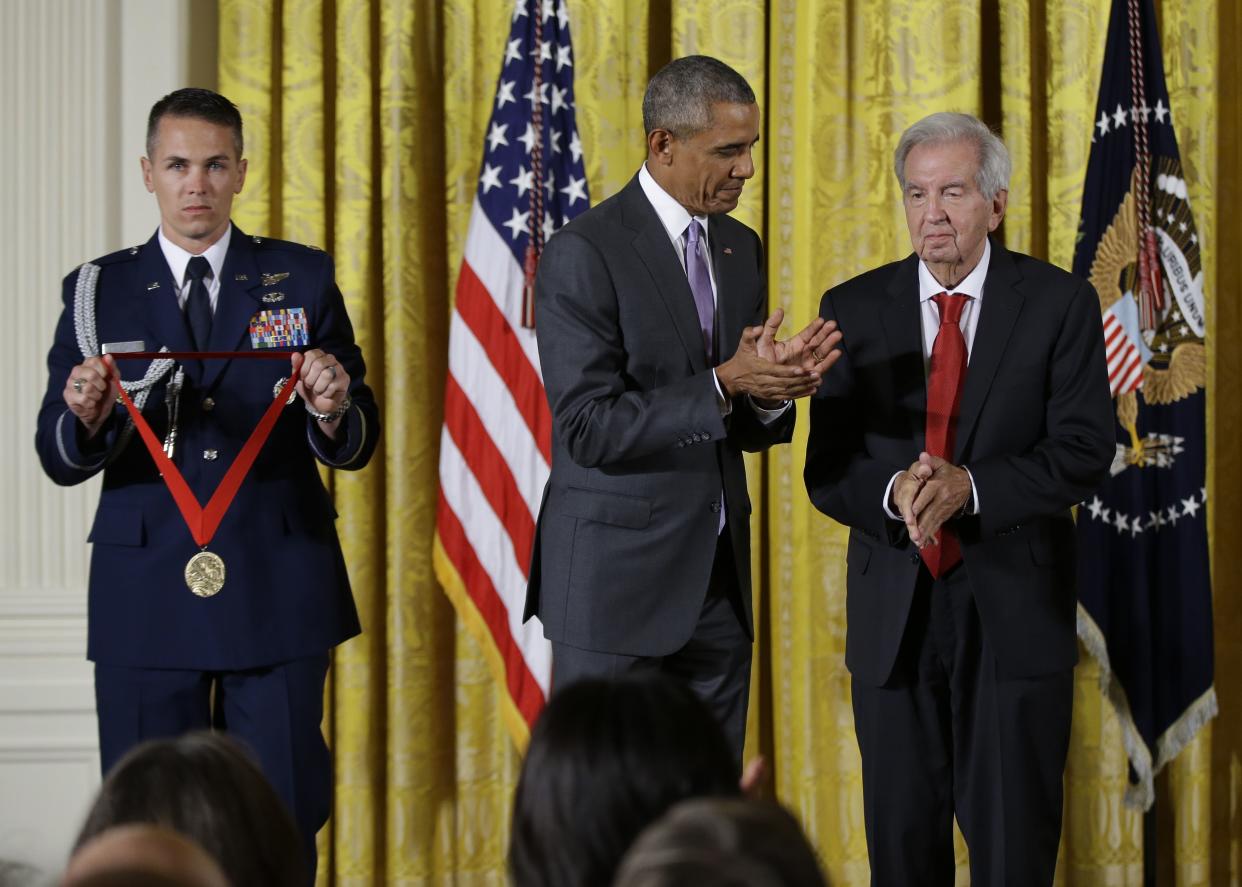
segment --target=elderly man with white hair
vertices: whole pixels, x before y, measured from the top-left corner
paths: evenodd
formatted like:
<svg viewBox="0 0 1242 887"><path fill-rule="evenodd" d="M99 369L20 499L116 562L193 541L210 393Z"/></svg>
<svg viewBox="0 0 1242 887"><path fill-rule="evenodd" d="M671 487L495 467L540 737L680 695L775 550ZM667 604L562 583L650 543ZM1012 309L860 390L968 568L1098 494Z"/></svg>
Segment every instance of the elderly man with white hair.
<svg viewBox="0 0 1242 887"><path fill-rule="evenodd" d="M865 818L873 885L953 885L955 815L969 846L972 884L1051 885L1061 825L1063 771L1069 741L1076 642L1075 535L1071 509L1105 478L1115 449L1098 297L1088 282L1037 259L1009 251L993 237L1007 208L1010 162L1005 146L981 121L967 114L935 113L912 125L899 140L894 161L914 253L828 290L820 314L844 331L842 354L813 400L805 479L815 507L851 528L847 572L847 664L851 672L856 731L862 757Z"/></svg>

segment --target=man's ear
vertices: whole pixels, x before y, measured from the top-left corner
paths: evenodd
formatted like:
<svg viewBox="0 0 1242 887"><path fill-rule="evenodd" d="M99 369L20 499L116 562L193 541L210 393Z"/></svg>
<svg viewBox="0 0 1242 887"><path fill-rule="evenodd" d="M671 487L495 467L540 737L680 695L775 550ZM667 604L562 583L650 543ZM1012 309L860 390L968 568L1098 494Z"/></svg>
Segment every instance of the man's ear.
<svg viewBox="0 0 1242 887"><path fill-rule="evenodd" d="M649 158L658 164L666 166L671 165L674 139L672 133L664 129L656 129L648 134L647 139L649 151Z"/></svg>
<svg viewBox="0 0 1242 887"><path fill-rule="evenodd" d="M989 231L995 231L1003 219L1007 207L1008 189L1002 189L997 192L992 201L991 214L989 222Z"/></svg>
<svg viewBox="0 0 1242 887"><path fill-rule="evenodd" d="M150 160L145 156L141 156L140 161L144 184L148 192L153 193L155 189L153 181L153 166Z"/></svg>

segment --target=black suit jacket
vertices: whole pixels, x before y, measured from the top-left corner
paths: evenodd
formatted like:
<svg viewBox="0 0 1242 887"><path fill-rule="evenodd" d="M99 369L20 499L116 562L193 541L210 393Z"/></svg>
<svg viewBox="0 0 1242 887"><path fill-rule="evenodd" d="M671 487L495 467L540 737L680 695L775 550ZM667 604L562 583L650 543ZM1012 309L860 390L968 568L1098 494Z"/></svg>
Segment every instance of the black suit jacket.
<svg viewBox="0 0 1242 887"><path fill-rule="evenodd" d="M621 192L580 216L550 239L541 260L536 285L536 320L541 368L554 422L552 467L540 510L525 615L539 615L547 638L586 650L647 656L670 654L690 639L705 596L717 542L720 494L723 489L742 598L750 626L749 502L742 453L790 439L794 409L766 427L743 400L723 418L687 277L665 230L635 176ZM720 363L732 355L744 326L763 322L766 295L760 240L752 230L725 215L710 218L709 238L717 286L716 348Z"/></svg>
<svg viewBox="0 0 1242 887"><path fill-rule="evenodd" d="M986 636L1003 671L1010 676L1037 675L1071 667L1077 659L1074 525L1070 509L1103 481L1116 448L1098 299L1090 284L1040 260L1008 251L994 243L962 396L952 463L970 468L979 497L979 513L950 522L961 539L963 560ZM906 260L875 269L826 292L821 303L821 315L838 321L844 335L843 353L812 402L805 482L816 508L851 528L847 573L847 664L855 678L877 685L887 681L899 649L919 569L919 557L901 522L889 519L881 505L892 474L908 468L924 447L926 387L919 303L918 258L912 254Z"/></svg>

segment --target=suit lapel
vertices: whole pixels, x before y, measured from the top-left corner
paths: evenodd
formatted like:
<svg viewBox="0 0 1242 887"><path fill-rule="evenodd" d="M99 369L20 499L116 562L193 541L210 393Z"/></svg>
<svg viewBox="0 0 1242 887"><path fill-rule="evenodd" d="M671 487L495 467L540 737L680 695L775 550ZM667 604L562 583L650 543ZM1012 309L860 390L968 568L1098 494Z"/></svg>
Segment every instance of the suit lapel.
<svg viewBox="0 0 1242 887"><path fill-rule="evenodd" d="M262 304L255 291L261 288L261 277L250 238L234 226L221 274L221 285L212 324L208 350L213 351L249 350L248 332L250 319ZM205 361L201 383L203 388L210 388L231 361L225 360Z"/></svg>
<svg viewBox="0 0 1242 887"><path fill-rule="evenodd" d="M173 351L191 351L193 348L187 324L177 296L178 282L174 280L170 269L159 245L157 234L140 249L137 284L146 290L137 296L145 308L146 321L154 338L143 346L148 350L156 350L164 346Z"/></svg>
<svg viewBox="0 0 1242 887"><path fill-rule="evenodd" d="M624 225L637 233L633 241L634 248L653 279L695 372L707 370L706 354L702 345L702 334L688 280L667 232L643 191L636 175L621 194Z"/></svg>
<svg viewBox="0 0 1242 887"><path fill-rule="evenodd" d="M905 414L909 422L912 438L916 443L916 454L924 449L926 428L926 374L924 362L918 275L918 259L913 254L900 263L887 288L887 302L879 313L892 363L894 388L898 394L898 409Z"/></svg>
<svg viewBox="0 0 1242 887"><path fill-rule="evenodd" d="M730 240L716 217L710 217L709 222L709 240L716 286L715 354L719 358L732 353L741 337L742 328L751 321L748 315L750 306L743 294L738 292L734 285L739 276L732 266L737 260L739 244Z"/></svg>
<svg viewBox="0 0 1242 887"><path fill-rule="evenodd" d="M955 435L954 464L960 464L966 443L970 438L1021 310L1024 299L1017 286L1021 279L1008 252L993 242L989 266L984 285L983 299L962 393Z"/></svg>

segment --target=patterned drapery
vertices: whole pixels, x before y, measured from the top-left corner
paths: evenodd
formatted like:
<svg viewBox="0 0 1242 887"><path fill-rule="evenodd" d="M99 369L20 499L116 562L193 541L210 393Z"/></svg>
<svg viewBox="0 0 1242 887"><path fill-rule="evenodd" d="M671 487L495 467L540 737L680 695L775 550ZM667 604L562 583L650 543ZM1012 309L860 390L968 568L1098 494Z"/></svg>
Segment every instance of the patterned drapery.
<svg viewBox="0 0 1242 887"><path fill-rule="evenodd" d="M504 884L509 808L519 760L504 727L487 661L434 582L430 560L448 311L513 0L220 0L220 87L243 111L251 168L236 220L249 231L313 243L331 251L386 420L383 448L367 471L331 477L365 634L334 654L326 726L337 770L333 820L321 834L321 884ZM672 56L702 51L732 63L753 83L764 114L759 169L736 215L762 232L768 252L770 302L787 310L787 329L809 321L824 288L910 251L890 159L899 131L922 115L939 108L973 111L1001 130L1015 158L1005 243L1069 267L1107 26L1108 0L888 0L882 3L818 0L569 0L575 45L577 107L592 194L599 200L620 190L644 157L640 104L647 76ZM1160 781L1157 845L1162 884L1237 884L1242 878L1242 728L1239 698L1242 566L1232 554L1242 548L1242 448L1237 439L1242 410L1242 317L1239 203L1242 55L1232 48L1242 29L1242 12L1227 0L1157 3L1175 121L1201 235L1209 310L1209 471L1220 715ZM807 429L801 420L793 444L751 461L759 630L748 749L772 761L778 796L802 818L835 885L868 883L859 765L844 665L844 530L812 510L800 481ZM1126 768L1118 726L1096 689L1097 668L1086 658L1078 669L1059 885L1141 885L1143 818L1121 805ZM958 884L969 882L960 839Z"/></svg>

